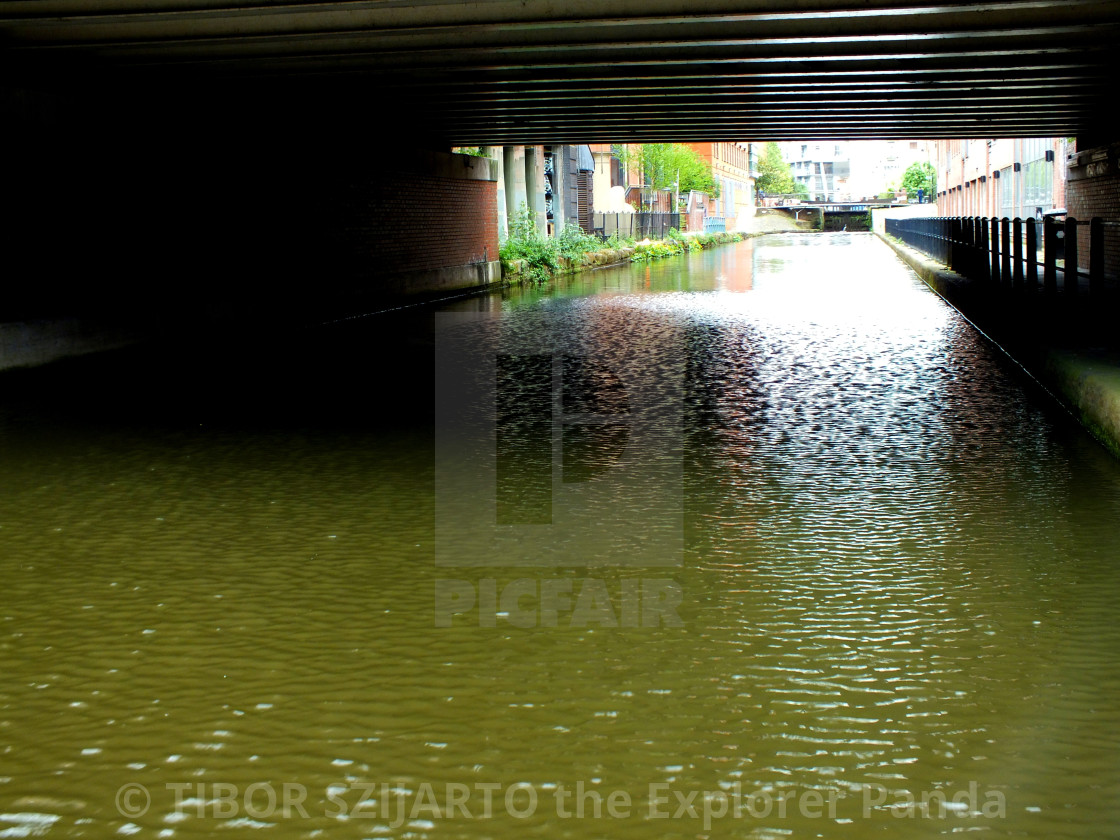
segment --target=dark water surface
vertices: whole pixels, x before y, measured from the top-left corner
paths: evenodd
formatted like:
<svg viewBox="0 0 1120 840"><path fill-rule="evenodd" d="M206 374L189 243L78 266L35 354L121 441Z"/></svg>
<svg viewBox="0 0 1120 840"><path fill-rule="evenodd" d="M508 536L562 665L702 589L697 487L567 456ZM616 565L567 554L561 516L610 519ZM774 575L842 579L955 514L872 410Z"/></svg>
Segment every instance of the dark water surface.
<svg viewBox="0 0 1120 840"><path fill-rule="evenodd" d="M145 349L0 376L0 837L547 838L922 837L976 830L992 837L1114 837L1120 814L1120 465L869 234L776 235L677 259L588 273L548 289L455 300L439 320L422 307L339 324L229 351L204 344L178 356ZM468 408L490 405L490 429Z"/></svg>

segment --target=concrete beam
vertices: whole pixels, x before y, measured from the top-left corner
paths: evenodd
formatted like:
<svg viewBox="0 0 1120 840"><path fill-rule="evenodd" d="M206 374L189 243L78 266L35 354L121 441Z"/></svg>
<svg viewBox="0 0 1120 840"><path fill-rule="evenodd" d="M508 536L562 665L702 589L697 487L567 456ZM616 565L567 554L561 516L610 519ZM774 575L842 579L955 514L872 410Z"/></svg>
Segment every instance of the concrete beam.
<svg viewBox="0 0 1120 840"><path fill-rule="evenodd" d="M4 66L31 83L86 95L110 95L138 107L158 103L172 113L218 105L239 119L251 119L228 103L252 102L259 116L302 112L315 120L369 103L386 122L405 123L438 145L499 145L616 140L898 136L896 128L928 137L1099 133L1119 67L1120 0L992 0L972 3L878 0L873 7L844 0L796 0L779 5L765 0L578 0L493 0L483 3L364 0L305 2L205 0L8 0L0 6L0 49Z"/></svg>

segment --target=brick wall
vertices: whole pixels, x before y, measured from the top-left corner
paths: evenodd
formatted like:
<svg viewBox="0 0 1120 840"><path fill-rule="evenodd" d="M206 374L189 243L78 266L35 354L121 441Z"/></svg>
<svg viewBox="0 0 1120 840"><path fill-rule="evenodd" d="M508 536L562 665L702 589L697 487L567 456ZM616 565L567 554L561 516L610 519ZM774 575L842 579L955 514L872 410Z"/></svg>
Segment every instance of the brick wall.
<svg viewBox="0 0 1120 840"><path fill-rule="evenodd" d="M497 183L492 181L462 180L424 175L402 174L389 177L368 177L349 183L329 185L318 201L326 212L321 218L329 221L317 231L327 249L342 249L346 255L346 269L357 276L374 279L379 276L444 268L498 259Z"/></svg>
<svg viewBox="0 0 1120 840"><path fill-rule="evenodd" d="M1065 199L1068 214L1080 221L1088 221L1094 216L1103 218L1106 222L1120 223L1120 142L1109 146L1084 151L1070 157ZM1105 224L1105 269L1107 274L1120 275L1120 227ZM1089 268L1089 231L1087 225L1078 228L1079 265L1084 269Z"/></svg>

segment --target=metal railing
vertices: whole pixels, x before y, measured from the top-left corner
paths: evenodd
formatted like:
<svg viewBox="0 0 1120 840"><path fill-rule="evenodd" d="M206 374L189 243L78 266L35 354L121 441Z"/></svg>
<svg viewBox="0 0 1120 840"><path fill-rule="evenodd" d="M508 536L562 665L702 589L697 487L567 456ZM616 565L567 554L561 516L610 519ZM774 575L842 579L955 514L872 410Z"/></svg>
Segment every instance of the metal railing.
<svg viewBox="0 0 1120 840"><path fill-rule="evenodd" d="M670 229L674 228L680 231L682 221L680 213L652 213L637 212L633 213L592 213L592 231L605 240L617 232L620 237L626 237L638 240L649 238L663 239L667 237Z"/></svg>
<svg viewBox="0 0 1120 840"><path fill-rule="evenodd" d="M1068 295L1076 295L1081 285L1090 296L1102 294L1106 275L1105 256L1105 229L1116 226L1097 217L1084 222L1068 216L1061 222L1047 215L1040 226L1033 218L945 217L885 220L885 232L937 259L958 273L996 285L1017 289L1038 289L1040 284L1043 291L1053 293L1060 289ZM1078 231L1088 229L1088 270L1080 268Z"/></svg>
<svg viewBox="0 0 1120 840"><path fill-rule="evenodd" d="M726 232L726 217L709 216L704 218L703 229L703 233Z"/></svg>

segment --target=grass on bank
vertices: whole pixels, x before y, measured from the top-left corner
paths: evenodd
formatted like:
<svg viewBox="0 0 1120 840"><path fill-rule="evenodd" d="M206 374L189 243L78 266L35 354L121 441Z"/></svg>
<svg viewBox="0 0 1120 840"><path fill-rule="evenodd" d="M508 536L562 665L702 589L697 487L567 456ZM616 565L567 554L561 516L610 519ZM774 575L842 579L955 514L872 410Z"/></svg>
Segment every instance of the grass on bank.
<svg viewBox="0 0 1120 840"><path fill-rule="evenodd" d="M539 285L547 282L554 276L564 270L564 261L571 265L591 264L595 261L587 255L621 251L633 261L648 261L702 249L713 244L742 241L740 233L720 233L685 235L672 228L666 240L644 240L640 242L614 234L604 242L596 236L584 233L577 225L569 223L557 237L553 238L538 230L532 213L523 204L520 212L511 220L509 236L501 246L499 253L504 273L516 263L520 263L518 274L519 282Z"/></svg>

